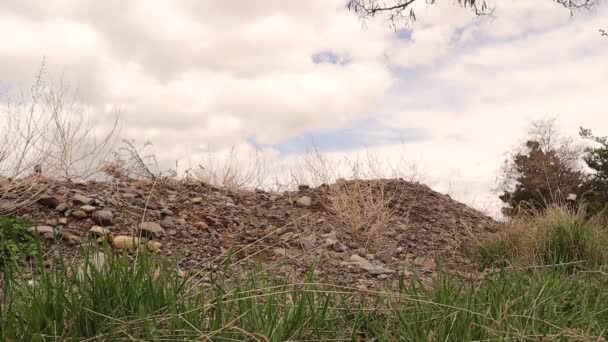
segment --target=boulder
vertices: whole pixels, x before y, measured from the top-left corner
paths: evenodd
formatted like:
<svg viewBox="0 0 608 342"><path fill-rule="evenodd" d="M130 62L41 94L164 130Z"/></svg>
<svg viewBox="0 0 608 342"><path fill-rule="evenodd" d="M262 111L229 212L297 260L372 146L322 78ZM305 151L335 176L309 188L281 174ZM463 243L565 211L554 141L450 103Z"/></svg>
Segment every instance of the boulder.
<svg viewBox="0 0 608 342"><path fill-rule="evenodd" d="M139 225L139 230L142 236L148 237L157 238L163 235L164 235L165 231L158 223L152 222L144 222Z"/></svg>
<svg viewBox="0 0 608 342"><path fill-rule="evenodd" d="M303 196L296 200L296 204L303 207L308 207L312 206L312 198L309 196Z"/></svg>
<svg viewBox="0 0 608 342"><path fill-rule="evenodd" d="M97 224L101 225L102 226L109 226L113 224L113 214L111 211L107 210L98 210L100 211L95 211L92 215L93 221Z"/></svg>

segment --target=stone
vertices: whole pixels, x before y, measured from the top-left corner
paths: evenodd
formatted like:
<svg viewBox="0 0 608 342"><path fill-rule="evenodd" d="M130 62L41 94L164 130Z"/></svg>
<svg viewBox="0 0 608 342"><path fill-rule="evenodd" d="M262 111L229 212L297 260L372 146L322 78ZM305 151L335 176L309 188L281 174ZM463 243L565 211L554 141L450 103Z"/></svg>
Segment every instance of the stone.
<svg viewBox="0 0 608 342"><path fill-rule="evenodd" d="M161 216L174 216L174 212L170 210L165 208L160 211Z"/></svg>
<svg viewBox="0 0 608 342"><path fill-rule="evenodd" d="M46 195L41 197L40 197L37 202L52 209L56 208L60 203L58 199L56 197L48 195Z"/></svg>
<svg viewBox="0 0 608 342"><path fill-rule="evenodd" d="M68 243L73 244L79 244L81 241L80 237L77 236L77 235L67 232L63 232L62 235L62 239L66 240Z"/></svg>
<svg viewBox="0 0 608 342"><path fill-rule="evenodd" d="M111 233L109 229L101 227L102 226L94 226L89 229L89 234L94 237L100 237L108 235Z"/></svg>
<svg viewBox="0 0 608 342"><path fill-rule="evenodd" d="M132 250L138 247L138 246L140 242L139 238L131 236L128 236L120 235L113 238L113 244L115 248L123 250Z"/></svg>
<svg viewBox="0 0 608 342"><path fill-rule="evenodd" d="M67 203L63 202L63 203L58 204L55 208L56 211L61 213L65 212L69 209L69 205Z"/></svg>
<svg viewBox="0 0 608 342"><path fill-rule="evenodd" d="M434 259L430 258L420 257L418 257L414 259L414 264L418 266L420 266L424 268L431 269L435 268L435 263Z"/></svg>
<svg viewBox="0 0 608 342"><path fill-rule="evenodd" d="M80 209L81 210L87 213L91 213L97 209L94 206L90 205L83 205L85 206L81 206Z"/></svg>
<svg viewBox="0 0 608 342"><path fill-rule="evenodd" d="M338 241L335 230L331 232L326 234L322 234L321 237L324 238L325 238L325 244L329 246L332 246L338 242Z"/></svg>
<svg viewBox="0 0 608 342"><path fill-rule="evenodd" d="M73 196L72 201L75 205L87 205L92 203L93 199L80 194L77 194Z"/></svg>
<svg viewBox="0 0 608 342"><path fill-rule="evenodd" d="M100 225L103 226L109 226L113 224L113 214L111 211L107 210L98 210L100 211L96 211L92 214L92 218L95 223Z"/></svg>
<svg viewBox="0 0 608 342"><path fill-rule="evenodd" d="M57 219L57 224L60 225L67 225L68 223L68 222L67 218L63 217L61 217Z"/></svg>
<svg viewBox="0 0 608 342"><path fill-rule="evenodd" d="M381 266L374 265L369 261L362 257L358 255L352 255L349 260L348 264L355 265L373 275L376 275L395 272L385 268Z"/></svg>
<svg viewBox="0 0 608 342"><path fill-rule="evenodd" d="M301 239L301 242L305 250L311 250L315 248L316 244L316 236L313 234L311 234Z"/></svg>
<svg viewBox="0 0 608 342"><path fill-rule="evenodd" d="M192 199L191 202L193 204L198 204L202 203L203 199L200 197L196 197Z"/></svg>
<svg viewBox="0 0 608 342"><path fill-rule="evenodd" d="M157 238L161 236L165 233L165 231L158 223L152 222L144 222L139 225L139 229L142 235L148 237L152 237Z"/></svg>
<svg viewBox="0 0 608 342"><path fill-rule="evenodd" d="M88 217L87 213L85 211L81 210L76 210L72 212L71 211L71 216L81 219L84 219Z"/></svg>
<svg viewBox="0 0 608 342"><path fill-rule="evenodd" d="M388 251L383 251L381 252L380 252L375 256L377 260L379 260L386 264L388 264L392 262L392 256L390 252Z"/></svg>
<svg viewBox="0 0 608 342"><path fill-rule="evenodd" d="M333 250L339 253L345 252L347 249L347 247L343 244L339 242L338 242L334 244L333 243L332 249L333 247Z"/></svg>
<svg viewBox="0 0 608 342"><path fill-rule="evenodd" d="M162 243L156 241L150 240L148 241L147 241L146 245L148 249L149 250L153 252L159 252L162 247Z"/></svg>
<svg viewBox="0 0 608 342"><path fill-rule="evenodd" d="M300 184L302 185L298 185L298 190L302 190L300 191L310 189L310 186L306 184Z"/></svg>
<svg viewBox="0 0 608 342"><path fill-rule="evenodd" d="M209 227L207 223L203 221L199 221L195 223L194 222L194 227L199 230L203 230L205 231L209 229Z"/></svg>
<svg viewBox="0 0 608 342"><path fill-rule="evenodd" d="M32 232L37 232L40 234L53 234L58 231L56 230L50 226L38 226L34 227L31 227L29 230Z"/></svg>
<svg viewBox="0 0 608 342"><path fill-rule="evenodd" d="M308 207L312 206L312 198L309 196L301 196L296 202L297 205L304 207Z"/></svg>

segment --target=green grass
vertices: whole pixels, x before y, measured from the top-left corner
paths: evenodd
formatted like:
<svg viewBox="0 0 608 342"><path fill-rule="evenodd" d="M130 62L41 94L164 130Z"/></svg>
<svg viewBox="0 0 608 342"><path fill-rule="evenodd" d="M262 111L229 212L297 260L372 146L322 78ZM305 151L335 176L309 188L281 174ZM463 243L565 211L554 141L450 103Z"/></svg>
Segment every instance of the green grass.
<svg viewBox="0 0 608 342"><path fill-rule="evenodd" d="M310 275L300 283L292 283L270 272L251 271L235 278L210 277L204 287L199 277L180 278L173 262L141 250L138 254L119 253L105 248L105 267L95 267L95 258L85 259L85 266L66 264L59 259L48 269L40 262L33 264L33 279L29 282L21 276L20 268L3 269L0 315L0 341L246 341L357 341L363 337L369 341L596 341L608 338L608 277L597 268L585 271L556 268L498 272L482 282L472 282L441 275L430 288L415 280L404 281L394 287L387 285L382 291L364 292L319 280Z"/></svg>

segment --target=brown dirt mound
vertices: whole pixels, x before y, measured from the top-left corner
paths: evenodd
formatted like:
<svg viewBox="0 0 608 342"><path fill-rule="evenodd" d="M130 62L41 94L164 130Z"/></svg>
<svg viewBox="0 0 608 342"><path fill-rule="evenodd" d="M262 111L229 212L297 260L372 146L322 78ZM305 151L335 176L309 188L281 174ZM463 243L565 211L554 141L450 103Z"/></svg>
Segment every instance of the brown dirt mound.
<svg viewBox="0 0 608 342"><path fill-rule="evenodd" d="M239 264L251 260L275 266L285 273L302 274L315 264L317 272L338 277L344 282L357 282L366 287L376 278L385 279L415 273L424 276L431 276L435 270L434 258L443 260L453 268L467 269L468 263L462 252L464 248L497 231L500 225L487 216L423 185L399 180L375 180L371 181L345 181L313 188L302 186L296 191L273 193L262 191L232 191L197 182L165 181L161 182L139 181L92 182L84 183L56 183L40 201L19 214L30 218L37 225L55 226L63 237L62 246L80 245L91 239L90 227L105 224L113 236L137 234L141 222L157 222L164 231L152 233L149 238L162 243L161 254L178 256L181 268L216 267L229 250L234 252ZM100 211L112 212L111 221L101 219Z"/></svg>

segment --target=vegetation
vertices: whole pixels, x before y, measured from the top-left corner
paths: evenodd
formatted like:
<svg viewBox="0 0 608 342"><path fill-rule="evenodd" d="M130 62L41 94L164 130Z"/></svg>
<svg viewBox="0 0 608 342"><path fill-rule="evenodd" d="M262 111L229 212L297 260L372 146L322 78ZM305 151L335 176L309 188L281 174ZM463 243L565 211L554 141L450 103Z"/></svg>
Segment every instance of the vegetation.
<svg viewBox="0 0 608 342"><path fill-rule="evenodd" d="M601 268L605 261L604 227L563 209L552 209L547 216L527 221L534 225L534 233L529 252L536 257L528 260L542 265L586 262L584 267L571 268L553 267L503 268L479 283L442 275L429 287L417 280L403 280L395 287L388 285L385 291L363 291L319 281L310 274L303 283L290 283L272 273L252 272L239 278L210 277L203 286L200 275L180 278L175 264L142 250L133 255L104 248L104 258L92 250L84 251L87 256L81 265L72 265L57 256L49 270L45 268L39 256L34 263L32 279L26 279L16 272L4 269L0 316L0 339L9 341L116 340L209 340L213 341L358 340L366 339L382 341L479 340L542 340L573 341L602 340L608 337L608 283ZM499 243L495 250L510 251ZM513 244L520 247L525 240Z"/></svg>
<svg viewBox="0 0 608 342"><path fill-rule="evenodd" d="M0 218L0 270L4 269L12 264L16 264L20 260L27 258L36 256L38 252L37 243L35 237L27 230L28 224L25 220L13 218Z"/></svg>

